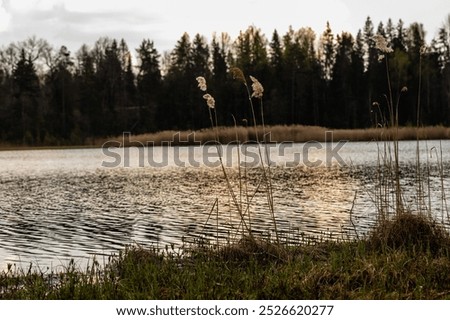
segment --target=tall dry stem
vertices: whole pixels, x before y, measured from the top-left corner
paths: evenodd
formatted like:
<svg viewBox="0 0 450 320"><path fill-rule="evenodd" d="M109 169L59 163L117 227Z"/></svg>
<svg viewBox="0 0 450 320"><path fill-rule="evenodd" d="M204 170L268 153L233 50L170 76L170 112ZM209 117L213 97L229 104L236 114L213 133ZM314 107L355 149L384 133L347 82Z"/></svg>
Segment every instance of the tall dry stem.
<svg viewBox="0 0 450 320"><path fill-rule="evenodd" d="M264 121L264 117L263 110L261 113L262 119L264 146L265 144L265 154L266 160L265 160L261 150L261 143L258 132L257 123L255 112L255 109L252 98L260 99L261 109L263 109L262 98L264 89L260 82L254 77L250 76L253 92L251 93L243 71L235 67L231 69L233 77L243 83L246 90L250 106L255 133L259 157L261 163L262 175L262 181L264 182L266 191L267 201L273 225L277 243L280 243L278 229L274 210L273 193L273 188L271 180L270 163L270 156L267 149L267 145L265 139L266 135ZM267 159L267 164L264 163Z"/></svg>
<svg viewBox="0 0 450 320"><path fill-rule="evenodd" d="M376 44L376 48L381 52L380 58L385 60L386 77L388 88L388 94L386 97L390 119L389 123L391 128L393 129L393 135L391 138L391 142L393 146L393 150L394 164L390 166L393 176L395 195L395 206L394 211L396 215L400 214L404 211L402 197L402 193L400 181L399 154L399 140L398 136L399 124L399 120L398 111L401 91L398 96L397 102L394 106L394 102L389 68L388 54L393 52L393 49L388 46L386 40L383 36L378 34L374 38Z"/></svg>
<svg viewBox="0 0 450 320"><path fill-rule="evenodd" d="M215 103L215 99L208 93L207 93L202 96L206 100L208 107L209 115L211 126L214 131L216 143L216 147L221 167L226 183L228 191L237 210L241 220L241 224L243 225L244 229L250 237L253 237L252 231L248 226L244 218L243 212L236 195L233 189L228 175L224 165L219 137L217 115ZM201 91L206 91L207 89L206 80L202 77L197 77L198 85ZM212 110L214 110L214 116L213 118Z"/></svg>

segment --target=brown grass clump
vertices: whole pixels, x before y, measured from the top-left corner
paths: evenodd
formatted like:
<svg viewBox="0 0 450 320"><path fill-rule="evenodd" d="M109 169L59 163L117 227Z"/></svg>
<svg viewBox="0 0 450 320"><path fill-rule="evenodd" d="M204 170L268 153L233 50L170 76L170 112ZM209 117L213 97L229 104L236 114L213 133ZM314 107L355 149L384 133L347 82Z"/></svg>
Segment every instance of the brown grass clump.
<svg viewBox="0 0 450 320"><path fill-rule="evenodd" d="M417 251L428 251L434 254L440 253L450 248L450 235L444 230L442 226L427 216L410 213L402 213L390 220L385 220L380 222L371 233L369 237L369 245L378 250L387 248L390 249L403 249Z"/></svg>
<svg viewBox="0 0 450 320"><path fill-rule="evenodd" d="M236 243L221 247L217 252L217 257L226 261L232 262L235 261L240 263L244 262L248 262L252 260L260 263L277 262L285 261L287 258L287 253L283 246L279 246L273 242L246 236Z"/></svg>
<svg viewBox="0 0 450 320"><path fill-rule="evenodd" d="M252 141L264 141L264 132L271 137L266 137L265 141L278 142L298 142L317 141L321 142L331 139L331 134L334 141L344 140L353 141L384 141L393 139L394 136L399 140L417 140L450 139L450 128L439 126L414 128L416 127L401 127L397 129L391 128L344 129L329 129L324 127L314 126L292 125L275 125L273 126L265 126L265 131L262 126L252 127L245 127L241 126L233 127L226 127L220 126L215 129L209 128L196 131L178 131L168 130L159 132L136 135L129 136L129 141L123 141L121 136L104 140L98 139L94 144L101 145L107 141L113 141L124 142L124 147L133 146L138 147L142 146L177 145L196 145L214 142L217 138L221 144L236 143L236 134L240 143L244 143ZM3 145L3 149L8 148ZM257 138L256 130L258 134Z"/></svg>

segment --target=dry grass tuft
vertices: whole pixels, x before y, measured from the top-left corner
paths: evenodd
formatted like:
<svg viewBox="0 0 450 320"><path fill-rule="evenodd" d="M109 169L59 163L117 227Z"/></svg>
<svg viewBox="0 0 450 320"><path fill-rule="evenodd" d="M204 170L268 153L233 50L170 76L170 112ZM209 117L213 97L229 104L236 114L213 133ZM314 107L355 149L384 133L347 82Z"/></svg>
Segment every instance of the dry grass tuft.
<svg viewBox="0 0 450 320"><path fill-rule="evenodd" d="M450 248L450 235L444 230L442 226L430 218L424 215L419 215L411 213L400 213L395 218L388 220L380 221L370 235L368 243L377 250L385 248L392 249L403 249L417 251L429 251L435 255Z"/></svg>
<svg viewBox="0 0 450 320"><path fill-rule="evenodd" d="M231 262L235 261L240 263L244 262L248 262L252 260L260 263L277 262L283 261L287 259L287 253L284 247L270 241L266 241L258 238L245 236L235 244L231 244L220 248L217 252L217 256L221 259Z"/></svg>

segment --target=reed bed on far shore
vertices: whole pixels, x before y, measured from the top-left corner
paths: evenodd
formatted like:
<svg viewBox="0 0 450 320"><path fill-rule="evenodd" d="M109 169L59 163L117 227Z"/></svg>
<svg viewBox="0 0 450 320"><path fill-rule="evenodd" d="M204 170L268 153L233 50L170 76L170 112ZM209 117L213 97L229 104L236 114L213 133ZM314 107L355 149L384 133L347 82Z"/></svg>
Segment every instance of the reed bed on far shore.
<svg viewBox="0 0 450 320"><path fill-rule="evenodd" d="M262 141L264 129L261 125L256 128L239 126L237 127L218 127L217 132L211 128L194 131L181 131L169 130L153 133L116 137L107 139L97 140L95 144L100 146L108 142L119 142L121 147L134 146L184 145L189 145L204 144L210 142L216 141L216 134L218 134L219 142L223 144L234 143L238 138L240 143L245 143L257 140L256 131L258 134L258 138ZM330 129L325 127L315 126L293 125L276 125L272 126L265 126L265 133L271 135L265 141L276 143L287 142L295 142L299 143L303 142L314 141L323 142L332 140L335 141L345 140L352 141L385 141L394 136L392 131L397 129L393 128L340 129ZM398 140L415 140L418 138L422 140L450 139L450 128L441 126L417 127L399 127L398 130Z"/></svg>
<svg viewBox="0 0 450 320"><path fill-rule="evenodd" d="M93 148L105 146L130 147L142 147L168 145L172 146L185 145L199 145L216 141L216 132L211 127L199 130L187 130L183 131L167 130L153 133L137 134L124 133L122 136L87 139L85 145L51 145L31 146L0 143L0 150L35 149L58 148ZM277 125L269 126L265 125L266 134L270 134L266 141L274 143L289 142L301 143L311 141L323 142L332 140L337 141L343 140L350 141L385 141L394 136L391 131L397 129L391 128L339 129L333 129L317 126L293 125ZM450 139L450 127L438 126L418 127L398 127L398 133L398 140L438 140L445 140ZM256 135L254 127L228 127L218 126L217 131L221 144L235 143L238 138L240 143L248 143L256 140ZM257 126L258 137L262 139L264 130L261 126Z"/></svg>

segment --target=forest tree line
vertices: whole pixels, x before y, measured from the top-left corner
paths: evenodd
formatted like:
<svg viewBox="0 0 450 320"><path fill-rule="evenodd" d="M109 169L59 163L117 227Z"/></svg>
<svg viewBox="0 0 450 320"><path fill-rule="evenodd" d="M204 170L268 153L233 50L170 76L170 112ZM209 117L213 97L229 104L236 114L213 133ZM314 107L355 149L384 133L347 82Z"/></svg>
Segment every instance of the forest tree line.
<svg viewBox="0 0 450 320"><path fill-rule="evenodd" d="M64 47L55 49L45 40L33 37L0 48L0 141L17 144L37 145L86 144L89 138L119 135L123 132L141 133L172 129L179 130L204 128L209 126L209 114L195 78L200 75L207 79L209 93L215 97L219 125L233 125L233 115L241 125L244 119L250 119L247 94L241 83L233 79L229 72L231 67L239 67L245 74L255 76L264 86L264 116L267 124L296 124L325 126L332 128L361 128L383 125L382 118L387 117L386 95L388 91L386 60L395 100L399 97L399 121L401 125L417 124L417 109L420 105L420 123L426 125L450 125L450 15L430 44L425 43L425 29L419 22L406 27L401 20L395 24L390 20L375 27L369 16L360 32L355 35L345 32L335 35L328 22L324 31L319 36L310 28L290 29L283 35L275 30L269 40L256 26L250 26L233 40L225 33L213 37L210 43L199 33L192 38L185 32L170 52L159 53L152 40L145 38L133 54L124 39L100 38L91 48L84 44L74 54ZM383 59L376 48L374 38L377 33L386 38L393 52ZM374 110L374 102L379 102L379 109Z"/></svg>

